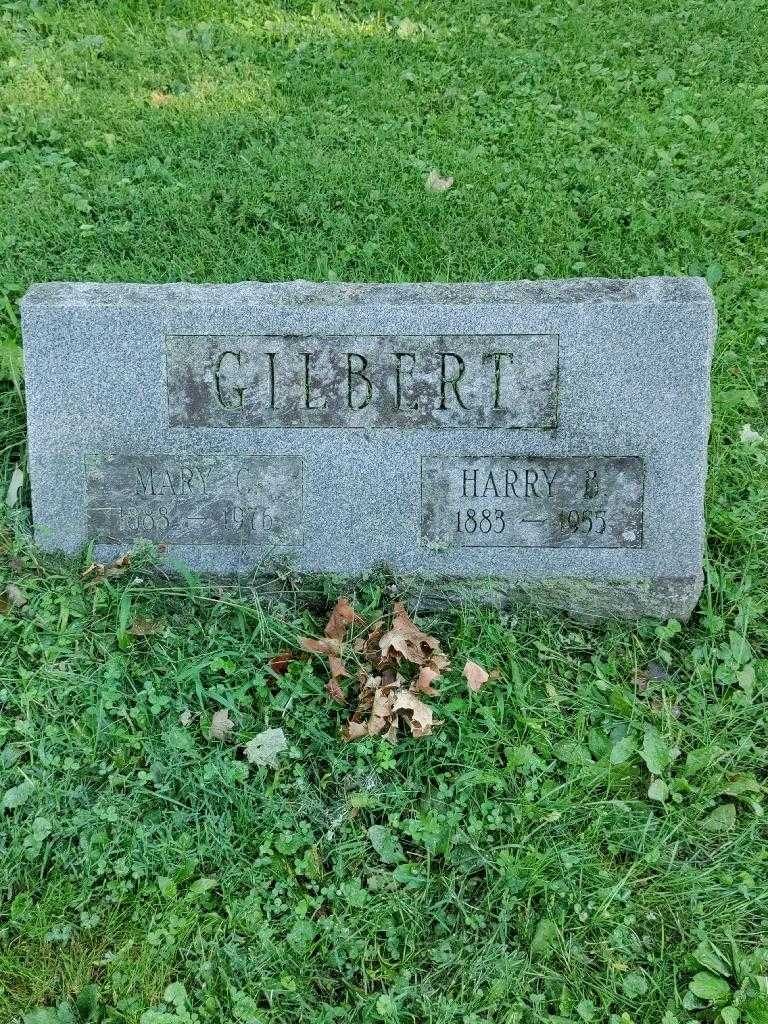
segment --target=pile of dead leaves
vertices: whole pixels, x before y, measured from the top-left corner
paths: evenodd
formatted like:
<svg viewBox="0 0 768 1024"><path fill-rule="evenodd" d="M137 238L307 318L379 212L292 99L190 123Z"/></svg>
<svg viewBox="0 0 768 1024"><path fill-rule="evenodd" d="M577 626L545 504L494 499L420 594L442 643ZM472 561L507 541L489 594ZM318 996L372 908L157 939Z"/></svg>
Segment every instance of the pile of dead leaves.
<svg viewBox="0 0 768 1024"><path fill-rule="evenodd" d="M302 650L326 658L330 677L325 689L331 698L340 703L355 702L356 706L344 729L344 739L351 740L380 735L393 744L401 731L407 729L414 738L422 738L443 723L434 717L433 708L421 698L440 696L434 685L451 666L437 639L421 630L411 619L402 603L395 602L391 615L367 624L346 598L340 598L333 610L321 638L299 637ZM467 662L464 671L470 689L476 690L499 673L488 673L474 662ZM344 691L342 680L354 679L350 694Z"/></svg>

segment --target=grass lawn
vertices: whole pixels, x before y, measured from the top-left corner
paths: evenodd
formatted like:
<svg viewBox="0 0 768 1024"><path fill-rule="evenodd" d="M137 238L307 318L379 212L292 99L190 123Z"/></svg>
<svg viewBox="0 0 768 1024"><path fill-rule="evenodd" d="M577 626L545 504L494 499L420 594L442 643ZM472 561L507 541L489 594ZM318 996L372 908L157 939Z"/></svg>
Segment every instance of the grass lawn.
<svg viewBox="0 0 768 1024"><path fill-rule="evenodd" d="M404 1022L411 1024L682 1024L689 1021L768 1022L768 851L763 804L768 740L768 445L742 428L768 436L768 109L766 7L760 0L437 2L261 0L14 0L0 7L0 487L26 455L16 300L34 280L230 281L243 279L418 280L705 273L714 287L720 316L708 498L708 572L704 597L690 623L581 626L522 608L507 615L467 609L421 623L439 638L455 665L433 703L445 724L427 739L340 741L344 709L329 700L319 660L293 661L284 676L269 671L270 658L323 625L300 606L269 611L190 580L153 581L141 566L93 585L77 566L38 556L29 542L27 495L0 520L0 588L13 584L0 616L0 1022L12 1024L250 1024ZM248 764L239 747L266 728L283 728L289 745L273 768ZM354 599L369 620L389 608L392 594L371 582ZM503 676L471 695L459 671L469 657ZM210 739L211 717L226 708L235 726L227 741ZM456 179L451 189L431 194L423 184L431 169ZM130 626L139 618L165 621L162 633L135 637Z"/></svg>

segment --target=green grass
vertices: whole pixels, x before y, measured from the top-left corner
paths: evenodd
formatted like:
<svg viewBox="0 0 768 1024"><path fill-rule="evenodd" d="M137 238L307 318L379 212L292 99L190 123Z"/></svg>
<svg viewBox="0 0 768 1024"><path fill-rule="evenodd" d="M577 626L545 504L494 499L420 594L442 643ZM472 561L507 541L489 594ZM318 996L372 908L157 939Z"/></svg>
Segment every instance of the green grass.
<svg viewBox="0 0 768 1024"><path fill-rule="evenodd" d="M764 398L768 384L768 102L765 6L757 0L651 3L422 3L97 2L19 2L0 4L0 348L7 378L0 394L0 483L25 456L16 299L33 280L445 280L702 272L713 282L720 316L708 498L708 577L700 609L684 628L612 624L588 629L520 608L511 616L468 609L429 623L456 663L438 704L446 725L426 741L341 744L343 712L325 696L322 670L302 661L276 680L265 664L313 624L300 604L277 613L188 581L153 581L142 568L90 589L77 567L38 557L29 543L26 508L5 515L0 583L20 586L29 602L0 621L0 1021L48 1024L92 1020L155 1024L371 1021L446 1024L764 1022L759 978L768 974L768 847L760 807L767 763L768 446L739 440L744 423L768 435ZM241 743L267 727L283 727L291 746L276 770L256 769L207 734L212 713L227 706ZM458 671L467 656L502 670L504 679L470 698ZM135 640L125 629L138 615L167 621L165 634ZM456 179L448 193L429 194L423 180L433 167ZM356 596L371 616L390 599L372 584ZM370 844L372 825L389 829L386 860ZM632 677L651 661L664 669L642 689ZM683 1007L690 984L694 982L701 1008Z"/></svg>

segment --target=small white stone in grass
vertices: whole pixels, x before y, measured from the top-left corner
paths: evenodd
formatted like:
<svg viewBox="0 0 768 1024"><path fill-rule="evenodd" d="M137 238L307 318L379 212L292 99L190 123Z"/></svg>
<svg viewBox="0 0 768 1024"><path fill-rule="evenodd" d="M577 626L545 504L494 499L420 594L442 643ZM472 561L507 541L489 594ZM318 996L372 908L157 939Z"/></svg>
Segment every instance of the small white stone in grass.
<svg viewBox="0 0 768 1024"><path fill-rule="evenodd" d="M277 767L277 755L287 748L287 741L283 729L267 729L256 736L246 744L244 750L247 762L262 766Z"/></svg>
<svg viewBox="0 0 768 1024"><path fill-rule="evenodd" d="M24 481L24 472L17 464L14 468L7 491L6 498L6 506L13 509L18 504L19 494Z"/></svg>
<svg viewBox="0 0 768 1024"><path fill-rule="evenodd" d="M748 423L743 425L740 434L740 442L748 444L760 442L764 439L759 433L752 428L751 424Z"/></svg>
<svg viewBox="0 0 768 1024"><path fill-rule="evenodd" d="M28 603L28 599L25 593L15 584L8 584L5 590L5 595L12 606L20 609Z"/></svg>
<svg viewBox="0 0 768 1024"><path fill-rule="evenodd" d="M210 738L223 741L228 738L234 727L234 722L229 718L228 709L220 709L213 715L209 732Z"/></svg>
<svg viewBox="0 0 768 1024"><path fill-rule="evenodd" d="M454 182L453 177L442 177L436 169L430 171L425 181L425 186L428 191L440 193L446 191L451 188Z"/></svg>

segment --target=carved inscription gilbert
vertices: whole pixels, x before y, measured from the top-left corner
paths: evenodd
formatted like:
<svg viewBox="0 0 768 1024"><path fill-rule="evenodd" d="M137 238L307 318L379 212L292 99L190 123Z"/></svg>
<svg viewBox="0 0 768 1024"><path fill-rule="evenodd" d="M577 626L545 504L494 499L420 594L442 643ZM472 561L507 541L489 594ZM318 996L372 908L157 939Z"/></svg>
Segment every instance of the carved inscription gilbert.
<svg viewBox="0 0 768 1024"><path fill-rule="evenodd" d="M478 547L635 548L643 546L643 522L644 463L639 457L464 457L438 456L422 458L422 543L431 548Z"/></svg>
<svg viewBox="0 0 768 1024"><path fill-rule="evenodd" d="M212 544L257 547L292 546L302 544L302 461L297 458L266 458L254 456L96 455L86 457L88 538L103 543L121 543L145 539L160 544Z"/></svg>
<svg viewBox="0 0 768 1024"><path fill-rule="evenodd" d="M556 335L519 335L325 336L168 336L166 342L169 419L171 427L382 427L386 428L449 427L554 429L557 420L558 340Z"/></svg>

